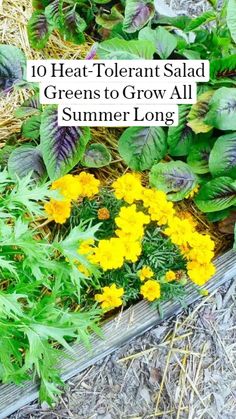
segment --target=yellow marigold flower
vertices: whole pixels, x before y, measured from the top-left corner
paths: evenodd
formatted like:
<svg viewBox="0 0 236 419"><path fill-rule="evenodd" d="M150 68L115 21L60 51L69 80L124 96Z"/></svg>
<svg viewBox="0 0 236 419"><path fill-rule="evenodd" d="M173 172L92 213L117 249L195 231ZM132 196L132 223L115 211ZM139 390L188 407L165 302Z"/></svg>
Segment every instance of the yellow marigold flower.
<svg viewBox="0 0 236 419"><path fill-rule="evenodd" d="M70 175L72 174L68 174L53 182L51 188L53 190L59 190L59 191L63 196L65 198L68 200L77 200L82 190L80 183L76 180L76 176Z"/></svg>
<svg viewBox="0 0 236 419"><path fill-rule="evenodd" d="M148 211L151 217L152 222L153 221L157 221L158 225L165 225L174 217L175 211L173 207L173 203L171 202L166 201L163 205L163 203L159 205L157 204L154 206L150 206Z"/></svg>
<svg viewBox="0 0 236 419"><path fill-rule="evenodd" d="M91 260L95 263L99 264L104 271L111 269L117 269L122 266L124 262L125 252L125 248L122 240L118 238L112 238L109 240L99 240L98 247L94 249L94 254Z"/></svg>
<svg viewBox="0 0 236 419"><path fill-rule="evenodd" d="M185 196L185 199L192 199L199 190L200 186L198 184L190 193Z"/></svg>
<svg viewBox="0 0 236 419"><path fill-rule="evenodd" d="M165 278L167 282L171 282L175 280L176 278L176 273L174 271L170 270L167 272L166 271Z"/></svg>
<svg viewBox="0 0 236 419"><path fill-rule="evenodd" d="M53 199L52 199L44 205L44 208L46 212L48 217L50 220L54 220L55 222L63 225L70 216L71 210L71 204L69 200L60 201Z"/></svg>
<svg viewBox="0 0 236 419"><path fill-rule="evenodd" d="M125 250L125 260L135 263L138 259L142 252L142 249L140 241L128 240L123 240L121 239L123 243Z"/></svg>
<svg viewBox="0 0 236 419"><path fill-rule="evenodd" d="M113 284L109 287L103 287L102 290L103 292L100 294L96 294L95 296L95 300L100 303L101 303L101 307L105 310L110 310L114 308L118 307L122 305L122 298L124 293L124 289L123 288L119 288L114 284Z"/></svg>
<svg viewBox="0 0 236 419"><path fill-rule="evenodd" d="M160 298L160 284L156 281L151 279L147 281L141 286L141 295L146 299L149 301L153 301Z"/></svg>
<svg viewBox="0 0 236 419"><path fill-rule="evenodd" d="M90 272L89 271L84 265L80 264L78 264L77 267L80 272L87 277L91 276L90 275Z"/></svg>
<svg viewBox="0 0 236 419"><path fill-rule="evenodd" d="M214 265L211 263L201 263L194 261L190 261L187 265L188 274L190 279L197 285L201 286L205 284L215 273L216 270Z"/></svg>
<svg viewBox="0 0 236 419"><path fill-rule="evenodd" d="M126 207L122 207L120 210L118 217L115 218L116 225L122 230L126 233L132 233L133 237L135 238L142 237L143 233L143 226L149 223L150 221L150 217L146 215L142 212L141 211L137 211L136 205L134 203L133 205Z"/></svg>
<svg viewBox="0 0 236 419"><path fill-rule="evenodd" d="M144 280L149 279L153 278L154 274L153 270L148 266L143 266L143 267L138 273L138 275L141 281L146 281Z"/></svg>
<svg viewBox="0 0 236 419"><path fill-rule="evenodd" d="M204 235L197 232L195 232L190 236L189 243L192 248L188 253L187 258L190 260L195 260L202 263L208 263L213 259L214 255L214 250L215 244L214 242L209 235Z"/></svg>
<svg viewBox="0 0 236 419"><path fill-rule="evenodd" d="M132 204L135 200L140 200L142 191L142 187L141 182L140 175L133 173L127 173L119 178L114 182L113 182L112 186L114 189L114 193L116 198L120 200L120 199L124 199L127 203Z"/></svg>
<svg viewBox="0 0 236 419"><path fill-rule="evenodd" d="M160 205L160 203L165 203L167 202L167 198L166 194L162 191L157 190L155 189L151 189L143 188L142 195L141 200L142 198L143 204L146 208L150 207L154 207Z"/></svg>
<svg viewBox="0 0 236 419"><path fill-rule="evenodd" d="M79 247L77 251L79 254L83 255L87 255L93 251L95 249L91 246L93 246L95 241L92 239L88 239L80 243Z"/></svg>
<svg viewBox="0 0 236 419"><path fill-rule="evenodd" d="M99 209L97 215L98 215L98 219L101 220L106 220L110 219L110 213L108 209L104 207L104 208Z"/></svg>
<svg viewBox="0 0 236 419"><path fill-rule="evenodd" d="M171 241L175 244L179 246L186 246L188 243L190 238L194 231L192 224L187 220L181 220L177 217L173 217L169 222L169 226L164 230L164 233L171 238Z"/></svg>
<svg viewBox="0 0 236 419"><path fill-rule="evenodd" d="M94 177L94 175L87 173L83 171L79 175L75 176L81 187L81 196L90 198L97 194L99 191L100 181Z"/></svg>
<svg viewBox="0 0 236 419"><path fill-rule="evenodd" d="M178 217L183 220L185 219L189 221L192 224L193 228L197 227L197 223L192 214L188 211L182 211L178 213Z"/></svg>

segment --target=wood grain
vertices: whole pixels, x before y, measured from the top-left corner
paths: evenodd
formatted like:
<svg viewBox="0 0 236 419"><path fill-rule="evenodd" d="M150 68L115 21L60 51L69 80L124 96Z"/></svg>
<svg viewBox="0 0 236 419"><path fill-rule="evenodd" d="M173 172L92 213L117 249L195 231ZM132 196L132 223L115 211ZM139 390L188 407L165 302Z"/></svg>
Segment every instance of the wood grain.
<svg viewBox="0 0 236 419"><path fill-rule="evenodd" d="M93 350L89 351L79 344L73 344L74 354L73 358L63 358L58 365L63 370L62 377L65 381L74 376L107 355L114 351L123 344L146 331L153 326L162 322L163 318L160 317L157 311L152 308L145 302L143 301L131 307L102 326L104 339L94 336L90 337ZM0 419L6 418L7 416L29 403L38 398L38 383L26 382L23 386L17 386L12 384L6 385L0 385ZM219 257L215 262L217 269L216 275L210 280L204 288L212 292L236 275L236 252L232 250ZM164 319L180 313L184 309L178 301L169 301L162 304ZM187 284L187 296L185 300L187 306L201 298L197 289L190 284Z"/></svg>

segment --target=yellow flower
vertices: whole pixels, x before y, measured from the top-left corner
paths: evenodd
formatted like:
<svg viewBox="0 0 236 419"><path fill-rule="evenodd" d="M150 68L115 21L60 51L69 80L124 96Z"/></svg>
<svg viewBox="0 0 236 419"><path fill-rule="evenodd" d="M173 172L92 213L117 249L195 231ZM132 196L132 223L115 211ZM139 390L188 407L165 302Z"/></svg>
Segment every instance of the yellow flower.
<svg viewBox="0 0 236 419"><path fill-rule="evenodd" d="M125 233L129 233L133 236L133 240L138 239L142 237L144 233L144 229L143 227L144 225L149 223L150 221L150 217L146 215L142 212L141 211L137 211L136 207L137 206L133 204L133 205L126 207L122 207L120 210L118 217L115 218L116 225Z"/></svg>
<svg viewBox="0 0 236 419"><path fill-rule="evenodd" d="M71 210L71 204L69 200L60 201L53 199L52 199L44 205L44 208L46 212L48 217L50 220L54 220L55 222L63 225L70 216Z"/></svg>
<svg viewBox="0 0 236 419"><path fill-rule="evenodd" d="M167 272L166 271L165 278L167 282L171 282L175 280L176 278L176 273L174 271L170 270Z"/></svg>
<svg viewBox="0 0 236 419"><path fill-rule="evenodd" d="M199 190L199 189L200 188L198 184L190 193L185 196L185 199L192 199Z"/></svg>
<svg viewBox="0 0 236 419"><path fill-rule="evenodd" d="M99 209L97 215L98 215L98 219L101 220L106 220L110 219L110 213L108 209L104 207L104 208Z"/></svg>
<svg viewBox="0 0 236 419"><path fill-rule="evenodd" d="M51 188L53 190L59 190L59 191L63 196L65 198L68 200L77 200L82 191L80 183L76 180L76 177L70 174L68 174L64 176L53 182Z"/></svg>
<svg viewBox="0 0 236 419"><path fill-rule="evenodd" d="M146 299L149 301L153 301L160 298L160 284L156 281L151 279L147 281L141 286L141 295Z"/></svg>
<svg viewBox="0 0 236 419"><path fill-rule="evenodd" d="M167 201L163 204L164 203L157 204L154 206L150 206L148 211L151 217L152 222L153 221L157 221L158 225L165 225L170 222L170 220L174 217L175 211L173 207L173 203Z"/></svg>
<svg viewBox="0 0 236 419"><path fill-rule="evenodd" d="M120 199L124 199L127 203L132 204L135 200L140 200L142 191L142 187L140 179L140 176L136 174L127 173L116 180L112 185L114 189L114 193L116 198L120 200Z"/></svg>
<svg viewBox="0 0 236 419"><path fill-rule="evenodd" d="M99 240L98 247L94 249L94 254L91 260L95 263L99 264L104 271L111 269L117 269L122 266L124 262L125 252L125 248L122 240L118 238L112 238L109 240Z"/></svg>
<svg viewBox="0 0 236 419"><path fill-rule="evenodd" d="M200 286L204 285L215 273L216 270L214 265L211 263L200 263L196 261L189 261L187 265L188 274L190 279L196 284Z"/></svg>
<svg viewBox="0 0 236 419"><path fill-rule="evenodd" d="M87 277L91 276L90 275L90 272L89 271L84 265L80 264L78 264L77 267L80 272Z"/></svg>
<svg viewBox="0 0 236 419"><path fill-rule="evenodd" d="M185 246L187 245L190 238L194 231L192 224L187 220L181 220L177 217L173 217L169 222L169 226L164 230L164 233L171 238L171 241L175 244L179 246Z"/></svg>
<svg viewBox="0 0 236 419"><path fill-rule="evenodd" d="M190 260L195 260L202 263L208 263L213 259L214 255L214 250L215 244L214 242L209 235L204 235L197 232L196 232L191 235L191 236L189 240L189 243L192 248L188 253L187 258Z"/></svg>
<svg viewBox="0 0 236 419"><path fill-rule="evenodd" d="M79 247L77 251L79 254L83 255L87 255L94 251L94 248L92 247L94 244L94 240L92 239L88 239L80 243Z"/></svg>
<svg viewBox="0 0 236 419"><path fill-rule="evenodd" d="M121 239L123 243L125 250L125 260L132 262L136 262L141 254L142 250L142 248L140 242L141 241L127 240L123 240Z"/></svg>
<svg viewBox="0 0 236 419"><path fill-rule="evenodd" d="M96 294L95 296L95 300L100 303L101 303L101 307L105 310L110 310L114 308L118 307L122 305L122 298L124 293L124 289L123 288L119 288L114 284L113 284L109 287L103 287L102 290L103 290L102 294Z"/></svg>
<svg viewBox="0 0 236 419"><path fill-rule="evenodd" d="M166 203L167 201L167 199L166 194L162 191L160 191L155 189L151 189L143 188L142 195L141 200L142 198L143 204L146 208L150 207L154 207L157 206L161 203Z"/></svg>
<svg viewBox="0 0 236 419"><path fill-rule="evenodd" d="M75 176L76 179L80 185L81 189L81 196L90 198L97 194L99 191L100 181L94 177L94 175L87 173L83 171L79 175Z"/></svg>
<svg viewBox="0 0 236 419"><path fill-rule="evenodd" d="M154 274L154 273L150 267L148 266L143 266L143 267L138 273L138 275L141 281L145 281L147 279L153 278Z"/></svg>
<svg viewBox="0 0 236 419"><path fill-rule="evenodd" d="M197 225L197 223L192 214L188 211L181 211L178 213L178 217L183 220L185 219L189 221L192 225L194 229Z"/></svg>

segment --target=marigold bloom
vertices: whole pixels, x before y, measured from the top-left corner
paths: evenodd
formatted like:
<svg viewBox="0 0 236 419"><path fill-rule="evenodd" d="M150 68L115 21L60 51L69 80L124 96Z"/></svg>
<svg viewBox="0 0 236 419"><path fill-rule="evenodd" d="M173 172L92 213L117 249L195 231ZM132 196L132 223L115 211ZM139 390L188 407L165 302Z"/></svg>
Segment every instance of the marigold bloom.
<svg viewBox="0 0 236 419"><path fill-rule="evenodd" d="M131 204L135 201L141 199L142 187L140 179L140 175L132 173L127 173L119 178L114 182L113 182L112 186L114 189L114 193L116 198L120 200L120 199L124 199L127 203Z"/></svg>
<svg viewBox="0 0 236 419"><path fill-rule="evenodd" d="M60 201L53 199L52 199L44 205L44 208L46 212L48 217L50 220L54 220L55 222L63 225L70 216L71 210L71 204L69 200Z"/></svg>
<svg viewBox="0 0 236 419"><path fill-rule="evenodd" d="M91 253L94 249L92 246L93 246L95 241L92 239L88 239L81 242L77 251L79 254L83 255L87 255Z"/></svg>
<svg viewBox="0 0 236 419"><path fill-rule="evenodd" d="M100 303L101 303L101 307L105 310L110 310L114 308L118 307L122 305L122 298L124 293L124 289L122 288L117 288L116 284L113 284L109 287L103 287L102 290L103 292L100 294L96 294L95 296L95 300Z"/></svg>
<svg viewBox="0 0 236 419"><path fill-rule="evenodd" d="M165 225L169 223L174 216L175 215L175 211L173 207L173 203L171 202L166 201L163 205L163 203L150 206L148 210L149 213L152 221L157 221L158 225Z"/></svg>
<svg viewBox="0 0 236 419"><path fill-rule="evenodd" d="M147 281L141 286L141 290L140 292L143 297L149 301L153 301L160 298L160 284L156 281L151 279Z"/></svg>
<svg viewBox="0 0 236 419"><path fill-rule="evenodd" d="M136 262L141 254L142 250L141 244L140 241L128 240L122 240L125 250L125 260L132 262Z"/></svg>
<svg viewBox="0 0 236 419"><path fill-rule="evenodd" d="M186 246L188 243L194 231L194 229L191 223L187 220L181 220L177 217L173 217L169 222L169 226L164 230L164 233L171 238L171 241L175 244L179 246Z"/></svg>
<svg viewBox="0 0 236 419"><path fill-rule="evenodd" d="M81 196L90 198L97 194L99 191L100 181L94 177L94 175L87 173L83 171L79 175L75 176L76 179L79 183L81 187Z"/></svg>
<svg viewBox="0 0 236 419"><path fill-rule="evenodd" d="M211 263L200 263L196 261L190 261L192 262L188 262L187 267L189 278L197 285L201 286L205 284L215 273L216 270L214 265Z"/></svg>
<svg viewBox="0 0 236 419"><path fill-rule="evenodd" d="M154 274L153 270L148 266L143 266L143 267L138 273L138 275L141 281L146 281L144 280L149 279L153 278Z"/></svg>
<svg viewBox="0 0 236 419"><path fill-rule="evenodd" d="M137 206L133 204L133 205L126 207L122 207L119 213L118 217L115 218L116 225L120 228L123 232L132 234L133 239L137 239L142 237L144 232L143 226L149 223L150 221L150 217L146 215L142 212L141 211L137 211L136 207Z"/></svg>
<svg viewBox="0 0 236 419"><path fill-rule="evenodd" d="M99 220L106 220L110 219L110 213L108 209L104 207L104 208L99 209L97 215Z"/></svg>
<svg viewBox="0 0 236 419"><path fill-rule="evenodd" d="M77 181L76 176L70 175L72 174L68 174L53 182L51 188L53 190L59 190L59 191L63 196L65 198L68 200L77 200L82 191L81 184Z"/></svg>
<svg viewBox="0 0 236 419"><path fill-rule="evenodd" d="M124 262L125 252L125 248L122 240L118 238L112 238L109 240L99 240L98 247L94 249L94 254L91 260L95 263L99 264L104 271L111 269L117 269L122 266Z"/></svg>
<svg viewBox="0 0 236 419"><path fill-rule="evenodd" d="M176 278L176 273L174 271L170 270L167 272L166 271L165 278L167 282L171 282L175 280Z"/></svg>
<svg viewBox="0 0 236 419"><path fill-rule="evenodd" d="M154 207L160 205L160 203L166 203L167 201L167 197L165 193L165 192L155 189L153 189L143 188L142 195L141 200L142 198L143 204L146 208L153 206L151 207Z"/></svg>

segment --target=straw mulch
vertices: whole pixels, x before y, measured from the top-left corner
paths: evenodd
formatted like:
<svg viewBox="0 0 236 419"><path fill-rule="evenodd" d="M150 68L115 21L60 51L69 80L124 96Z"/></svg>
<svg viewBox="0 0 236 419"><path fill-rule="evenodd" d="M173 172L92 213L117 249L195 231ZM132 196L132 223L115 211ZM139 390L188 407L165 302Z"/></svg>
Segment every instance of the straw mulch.
<svg viewBox="0 0 236 419"><path fill-rule="evenodd" d="M57 418L96 419L149 419L153 418L172 419L234 419L236 415L236 301L236 282L234 279L231 283L212 295L205 298L184 314L168 321L139 337L74 378L68 383L66 392L60 399L60 404L51 410L45 405L33 404L24 408L9 418L14 419L44 418L51 419Z"/></svg>

